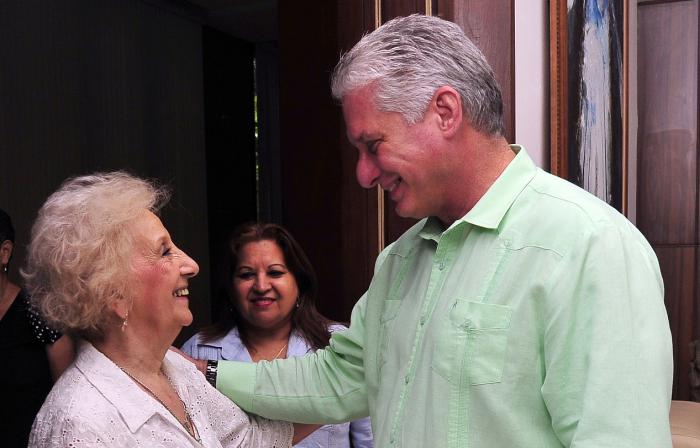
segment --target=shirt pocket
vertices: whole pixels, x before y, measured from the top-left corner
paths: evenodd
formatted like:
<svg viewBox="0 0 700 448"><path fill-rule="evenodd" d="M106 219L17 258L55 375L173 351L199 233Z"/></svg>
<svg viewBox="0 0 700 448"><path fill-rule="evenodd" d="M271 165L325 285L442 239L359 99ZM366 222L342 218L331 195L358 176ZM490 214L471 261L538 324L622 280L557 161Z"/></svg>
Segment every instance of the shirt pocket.
<svg viewBox="0 0 700 448"><path fill-rule="evenodd" d="M457 299L450 309L448 323L439 327L436 332L435 351L432 366L434 371L449 382L461 382L464 375L470 385L497 383L502 379L512 312L512 307Z"/></svg>

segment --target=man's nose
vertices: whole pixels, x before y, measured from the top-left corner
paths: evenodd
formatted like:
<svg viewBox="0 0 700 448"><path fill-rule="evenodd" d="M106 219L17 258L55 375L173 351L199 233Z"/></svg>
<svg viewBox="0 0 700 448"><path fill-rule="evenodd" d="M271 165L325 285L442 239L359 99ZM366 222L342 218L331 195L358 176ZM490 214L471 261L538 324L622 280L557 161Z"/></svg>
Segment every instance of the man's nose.
<svg viewBox="0 0 700 448"><path fill-rule="evenodd" d="M376 186L381 172L372 157L363 152L360 152L356 167L356 176L359 184L364 188L370 189Z"/></svg>

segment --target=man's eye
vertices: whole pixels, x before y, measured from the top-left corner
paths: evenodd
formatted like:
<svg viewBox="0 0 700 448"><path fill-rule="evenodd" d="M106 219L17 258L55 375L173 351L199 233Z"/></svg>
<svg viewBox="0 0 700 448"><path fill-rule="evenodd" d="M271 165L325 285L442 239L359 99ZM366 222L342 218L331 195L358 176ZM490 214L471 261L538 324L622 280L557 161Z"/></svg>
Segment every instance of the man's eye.
<svg viewBox="0 0 700 448"><path fill-rule="evenodd" d="M172 252L171 248L165 248L162 255L165 256L169 256L173 253Z"/></svg>
<svg viewBox="0 0 700 448"><path fill-rule="evenodd" d="M369 153L374 155L377 153L380 142L380 140L373 140L368 143L368 151Z"/></svg>

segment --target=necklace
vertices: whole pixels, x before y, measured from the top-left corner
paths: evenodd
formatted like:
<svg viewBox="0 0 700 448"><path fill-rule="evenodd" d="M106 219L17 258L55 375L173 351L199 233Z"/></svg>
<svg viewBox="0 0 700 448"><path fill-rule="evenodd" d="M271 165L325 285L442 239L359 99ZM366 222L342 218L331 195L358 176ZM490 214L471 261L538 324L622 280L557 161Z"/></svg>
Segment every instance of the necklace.
<svg viewBox="0 0 700 448"><path fill-rule="evenodd" d="M285 344L275 356L273 359L273 360L279 358L279 357L282 353L287 347L288 345L288 340Z"/></svg>
<svg viewBox="0 0 700 448"><path fill-rule="evenodd" d="M185 413L185 421L180 420L175 414L152 390L121 366L117 365L126 375L139 385L168 411L197 442L201 444L201 439L188 410L185 404L176 392ZM174 391L175 389L169 377L166 374L165 376Z"/></svg>
<svg viewBox="0 0 700 448"><path fill-rule="evenodd" d="M288 346L289 342L289 340L287 340L287 341L272 359L269 360L271 361L277 359L278 359L283 352ZM260 355L260 352L256 349L252 347L251 346L252 351L258 355Z"/></svg>

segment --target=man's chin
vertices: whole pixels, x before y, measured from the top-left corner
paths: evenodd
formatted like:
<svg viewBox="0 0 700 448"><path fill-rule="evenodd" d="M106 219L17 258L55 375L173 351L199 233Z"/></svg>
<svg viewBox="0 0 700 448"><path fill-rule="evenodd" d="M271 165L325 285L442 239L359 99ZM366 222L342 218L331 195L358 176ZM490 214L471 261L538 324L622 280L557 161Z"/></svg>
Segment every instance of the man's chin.
<svg viewBox="0 0 700 448"><path fill-rule="evenodd" d="M413 219L421 219L426 216L423 216L416 210L405 204L400 202L396 204L394 209L396 214L402 218Z"/></svg>

